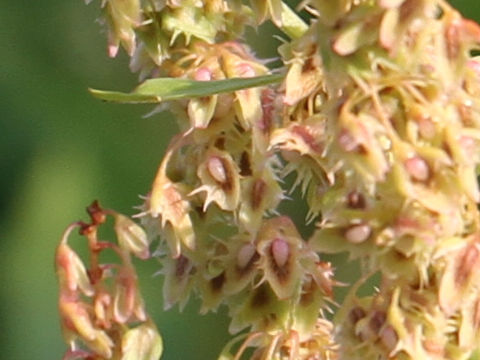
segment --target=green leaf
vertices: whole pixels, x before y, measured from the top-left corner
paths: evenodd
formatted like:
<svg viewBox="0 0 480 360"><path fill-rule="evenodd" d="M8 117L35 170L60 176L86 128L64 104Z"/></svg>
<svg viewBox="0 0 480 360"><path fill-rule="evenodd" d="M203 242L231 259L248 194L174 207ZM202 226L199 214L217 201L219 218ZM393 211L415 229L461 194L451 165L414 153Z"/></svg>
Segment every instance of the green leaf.
<svg viewBox="0 0 480 360"><path fill-rule="evenodd" d="M230 92L243 89L267 85L280 82L283 77L282 73L273 75L265 75L256 77L242 78L232 78L223 80L203 81L196 81L187 79L171 78L160 78L150 79L141 84L131 93L125 93L113 91L106 91L93 89L89 89L90 93L94 96L102 100L124 103L157 103L164 101L175 100L185 98L201 97L226 92Z"/></svg>

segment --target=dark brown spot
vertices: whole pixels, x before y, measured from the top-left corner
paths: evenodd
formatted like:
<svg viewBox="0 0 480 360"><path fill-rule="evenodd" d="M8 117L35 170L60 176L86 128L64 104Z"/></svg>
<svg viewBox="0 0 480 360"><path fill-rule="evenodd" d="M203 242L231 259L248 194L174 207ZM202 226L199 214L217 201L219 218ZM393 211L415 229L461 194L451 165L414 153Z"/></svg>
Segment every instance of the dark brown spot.
<svg viewBox="0 0 480 360"><path fill-rule="evenodd" d="M317 288L315 282L310 278L308 282L305 283L302 287L302 291L300 301L300 305L306 307L311 304L314 299L314 293Z"/></svg>
<svg viewBox="0 0 480 360"><path fill-rule="evenodd" d="M176 259L175 266L175 273L176 277L181 278L185 275L187 269L189 264L189 260L185 256L181 255Z"/></svg>
<svg viewBox="0 0 480 360"><path fill-rule="evenodd" d="M206 217L206 213L203 208L202 206L195 206L194 209L195 213L199 216L200 219L204 219Z"/></svg>
<svg viewBox="0 0 480 360"><path fill-rule="evenodd" d="M225 148L225 138L223 137L219 137L215 142L215 147L221 150L224 150Z"/></svg>
<svg viewBox="0 0 480 360"><path fill-rule="evenodd" d="M365 198L362 193L361 193L357 191L351 191L347 196L347 206L352 209L365 209L366 207L366 203Z"/></svg>
<svg viewBox="0 0 480 360"><path fill-rule="evenodd" d="M264 197L264 194L266 190L266 183L260 178L261 179L256 179L253 184L251 194L251 207L254 211L255 210L259 207Z"/></svg>
<svg viewBox="0 0 480 360"><path fill-rule="evenodd" d="M210 284L212 292L218 292L222 289L226 279L225 274L223 271L221 274L217 276L210 280Z"/></svg>
<svg viewBox="0 0 480 360"><path fill-rule="evenodd" d="M366 316L366 312L365 311L362 307L356 306L350 311L348 317L352 324L354 324L354 325L360 320Z"/></svg>
<svg viewBox="0 0 480 360"><path fill-rule="evenodd" d="M270 303L270 296L265 285L262 286L256 289L251 299L251 307L254 308L264 307Z"/></svg>
<svg viewBox="0 0 480 360"><path fill-rule="evenodd" d="M249 155L246 151L244 151L241 156L240 159L240 165L239 163L240 171L240 175L245 176L251 176L252 174L251 165Z"/></svg>
<svg viewBox="0 0 480 360"><path fill-rule="evenodd" d="M306 73L308 72L315 71L316 69L314 59L311 57L309 57L304 63L302 67L302 73Z"/></svg>
<svg viewBox="0 0 480 360"><path fill-rule="evenodd" d="M385 323L387 317L385 312L383 311L376 311L370 319L369 324L370 329L376 334L379 334L379 332L382 327Z"/></svg>

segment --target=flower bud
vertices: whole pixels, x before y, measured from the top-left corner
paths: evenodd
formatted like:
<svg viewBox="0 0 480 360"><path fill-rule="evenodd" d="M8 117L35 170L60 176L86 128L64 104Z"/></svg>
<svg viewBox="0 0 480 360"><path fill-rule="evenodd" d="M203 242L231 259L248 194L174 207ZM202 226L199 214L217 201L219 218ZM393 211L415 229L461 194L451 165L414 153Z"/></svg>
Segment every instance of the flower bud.
<svg viewBox="0 0 480 360"><path fill-rule="evenodd" d="M136 275L133 270L133 269L128 266L124 266L119 272L117 276L114 293L113 308L113 316L116 322L121 323L125 323L134 320L144 321L146 317L144 307L144 303L139 293Z"/></svg>
<svg viewBox="0 0 480 360"><path fill-rule="evenodd" d="M286 299L291 297L296 290L300 280L301 272L299 261L299 251L302 241L294 225L290 219L286 217L278 217L266 221L258 234L259 250L261 257L261 262L260 266L264 272L264 276L279 299Z"/></svg>
<svg viewBox="0 0 480 360"><path fill-rule="evenodd" d="M155 326L150 321L146 323L129 330L123 335L121 344L122 352L121 360L158 360L163 352L163 342Z"/></svg>
<svg viewBox="0 0 480 360"><path fill-rule="evenodd" d="M82 261L79 257L67 244L62 243L57 247L56 258L57 273L61 287L66 287L70 292L75 292L79 289L84 294L88 296L92 296L94 291L84 265Z"/></svg>
<svg viewBox="0 0 480 360"><path fill-rule="evenodd" d="M104 358L109 359L112 355L113 342L106 332L95 327L86 306L84 304L66 299L61 297L59 303L59 309L65 330L73 332L75 336L77 336L81 338L88 348Z"/></svg>
<svg viewBox="0 0 480 360"><path fill-rule="evenodd" d="M195 249L195 238L192 221L189 215L190 206L184 195L183 187L179 184L170 181L161 169L154 182L148 206L151 216L155 218L160 216L160 223L162 230L166 233L173 256L179 256L181 252L181 248L182 244L189 249Z"/></svg>
<svg viewBox="0 0 480 360"><path fill-rule="evenodd" d="M149 240L144 230L137 224L129 218L123 215L117 213L114 215L115 219L115 223L114 227L120 247L125 250L134 254L141 259L148 259L150 255L149 250Z"/></svg>
<svg viewBox="0 0 480 360"><path fill-rule="evenodd" d="M109 0L106 4L108 22L110 27L109 32L109 57L115 57L118 51L120 42L129 55L133 55L136 43L136 37L134 29L139 25L141 16L140 1L138 0Z"/></svg>

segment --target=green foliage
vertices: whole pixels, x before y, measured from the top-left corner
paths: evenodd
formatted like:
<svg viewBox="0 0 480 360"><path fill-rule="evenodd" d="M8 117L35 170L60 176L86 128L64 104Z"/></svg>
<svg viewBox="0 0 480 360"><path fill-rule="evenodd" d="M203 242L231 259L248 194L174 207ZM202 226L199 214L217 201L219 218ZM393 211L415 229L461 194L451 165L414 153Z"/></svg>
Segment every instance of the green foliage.
<svg viewBox="0 0 480 360"><path fill-rule="evenodd" d="M147 80L141 84L130 93L125 93L113 91L105 91L93 89L88 90L95 96L101 100L124 103L157 103L165 101L207 96L249 88L273 84L281 81L284 75L266 75L249 78L232 78L223 80L207 81L198 81L185 79L171 78L157 78Z"/></svg>

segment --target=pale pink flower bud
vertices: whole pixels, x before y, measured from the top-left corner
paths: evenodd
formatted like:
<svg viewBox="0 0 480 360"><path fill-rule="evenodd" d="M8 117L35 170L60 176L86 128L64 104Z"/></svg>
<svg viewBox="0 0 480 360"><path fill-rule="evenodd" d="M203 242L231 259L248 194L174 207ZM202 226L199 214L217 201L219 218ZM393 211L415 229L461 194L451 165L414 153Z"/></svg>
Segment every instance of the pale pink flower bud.
<svg viewBox="0 0 480 360"><path fill-rule="evenodd" d="M407 171L414 180L422 182L427 181L430 176L430 170L428 165L426 161L418 156L415 156L410 158L405 161L405 166Z"/></svg>
<svg viewBox="0 0 480 360"><path fill-rule="evenodd" d="M211 70L205 67L200 67L202 68L197 69L195 73L194 78L197 81L210 81L212 78L212 74Z"/></svg>
<svg viewBox="0 0 480 360"><path fill-rule="evenodd" d="M144 230L137 224L126 216L117 213L114 215L115 219L115 224L114 228L118 239L119 244L122 249L132 253L142 259L146 259L150 257L149 248L149 244L150 242Z"/></svg>
<svg viewBox="0 0 480 360"><path fill-rule="evenodd" d="M79 290L86 295L91 297L93 294L93 288L84 265L82 261L79 257L67 244L62 243L57 247L56 260L57 272L61 287L66 286L71 293Z"/></svg>
<svg viewBox="0 0 480 360"><path fill-rule="evenodd" d="M123 335L121 344L122 352L122 360L158 360L163 352L163 342L155 326L150 321L146 323L129 330Z"/></svg>

